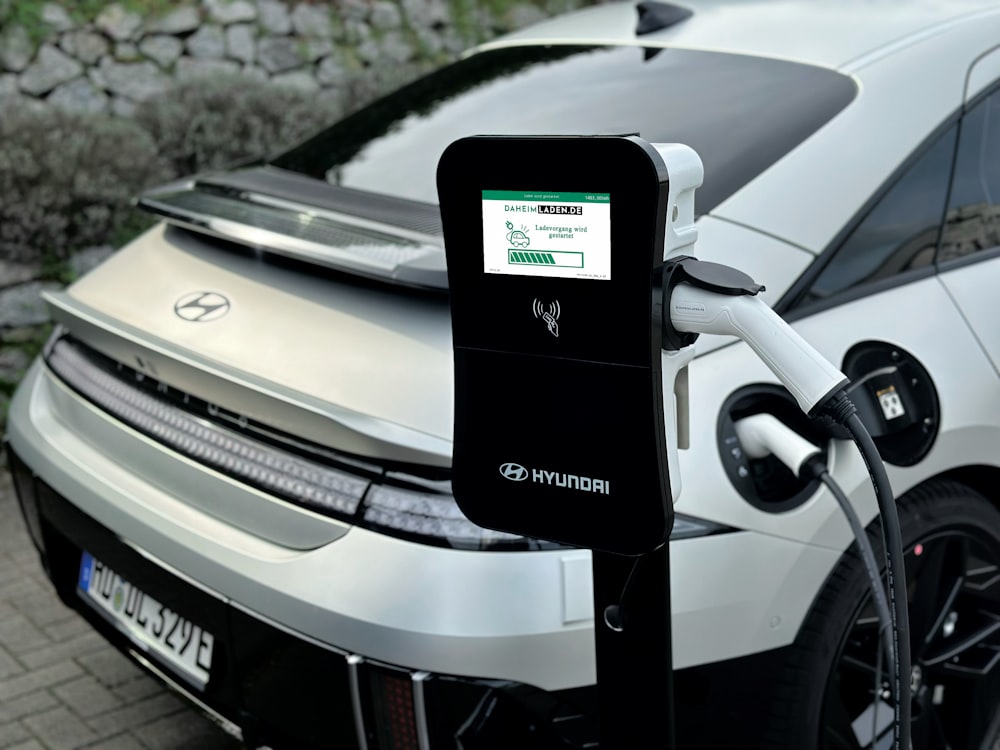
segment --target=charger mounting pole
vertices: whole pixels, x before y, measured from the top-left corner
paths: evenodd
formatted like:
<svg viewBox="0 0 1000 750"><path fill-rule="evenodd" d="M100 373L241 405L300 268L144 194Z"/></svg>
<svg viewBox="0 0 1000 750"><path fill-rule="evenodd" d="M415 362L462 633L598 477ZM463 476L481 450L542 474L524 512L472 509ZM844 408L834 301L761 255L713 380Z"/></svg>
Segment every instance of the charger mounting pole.
<svg viewBox="0 0 1000 750"><path fill-rule="evenodd" d="M633 558L596 550L592 552L595 617L595 649L600 710L601 750L635 750L639 748L675 750L675 729L672 653L669 544L664 544L656 550Z"/></svg>

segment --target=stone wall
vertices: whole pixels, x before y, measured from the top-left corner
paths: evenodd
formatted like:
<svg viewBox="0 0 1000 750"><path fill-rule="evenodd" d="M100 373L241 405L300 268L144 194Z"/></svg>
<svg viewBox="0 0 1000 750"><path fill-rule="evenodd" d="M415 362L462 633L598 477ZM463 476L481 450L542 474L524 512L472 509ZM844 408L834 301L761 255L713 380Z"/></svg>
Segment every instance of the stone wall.
<svg viewBox="0 0 1000 750"><path fill-rule="evenodd" d="M154 18L129 10L125 2L107 5L92 21L76 21L61 4L45 3L33 28L15 22L0 29L0 113L17 95L48 102L70 110L130 114L137 103L160 92L178 80L215 73L236 73L340 97L350 83L354 97L374 94L448 60L473 43L595 0L550 0L546 4L507 0L349 0L300 2L293 0L192 0Z"/></svg>
<svg viewBox="0 0 1000 750"><path fill-rule="evenodd" d="M339 108L350 107L448 61L473 44L554 14L603 0L547 0L535 3L518 0L317 0L193 0L170 4L170 11L150 17L128 10L139 3L127 0L105 6L92 20L79 21L54 1L39 6L35 24L4 23L4 11L26 0L0 0L0 118L17 106L54 106L73 111L129 116L138 103L185 79L217 73L235 73L336 98ZM25 265L0 256L0 433L3 429L9 396L50 326L39 292L59 288L60 283L45 275L40 264ZM104 245L79 251L69 261L69 277L79 276L114 250Z"/></svg>

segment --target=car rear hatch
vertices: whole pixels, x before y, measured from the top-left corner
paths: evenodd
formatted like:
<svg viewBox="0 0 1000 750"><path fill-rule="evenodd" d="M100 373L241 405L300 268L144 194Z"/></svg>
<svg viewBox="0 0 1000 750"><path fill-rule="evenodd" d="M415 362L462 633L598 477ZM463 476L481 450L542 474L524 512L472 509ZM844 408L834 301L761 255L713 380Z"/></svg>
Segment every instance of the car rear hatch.
<svg viewBox="0 0 1000 750"><path fill-rule="evenodd" d="M195 461L247 486L258 504L260 489L278 504L287 503L344 521L435 544L476 548L513 538L478 529L461 516L451 497L447 471L450 462L452 370L448 300L439 290L423 291L376 281L162 223L121 250L65 291L46 295L59 329L44 355L51 372L83 398L178 457L172 465L155 462L165 474L179 474L185 460ZM275 524L268 513L250 514L237 503L220 503L192 496L190 502L238 527L287 546L303 548L337 535L289 534L289 523ZM123 463L142 462L132 469L149 475L155 463L126 444L113 446ZM392 238L393 227L377 230Z"/></svg>
<svg viewBox="0 0 1000 750"><path fill-rule="evenodd" d="M267 229L280 238L263 253L249 243L225 242L177 227L160 225L113 256L98 269L62 292L47 295L54 317L82 341L129 368L242 417L361 458L444 467L450 463L451 351L447 299L442 293L415 292L400 286L388 286L330 270L312 257L291 260L272 246L291 235ZM213 222L215 214L242 211L249 216L281 217L300 226L308 224L309 207L276 209L241 199L230 199L196 189L168 192L175 205L185 200ZM358 265L384 269L388 275L404 264L387 258L395 251L393 229L364 228L365 255L349 250ZM423 260L444 254L428 242L404 245L404 254ZM351 243L357 229L340 232ZM225 219L237 229L251 225ZM422 269L428 277L434 273L425 262ZM339 248L329 244L330 257Z"/></svg>

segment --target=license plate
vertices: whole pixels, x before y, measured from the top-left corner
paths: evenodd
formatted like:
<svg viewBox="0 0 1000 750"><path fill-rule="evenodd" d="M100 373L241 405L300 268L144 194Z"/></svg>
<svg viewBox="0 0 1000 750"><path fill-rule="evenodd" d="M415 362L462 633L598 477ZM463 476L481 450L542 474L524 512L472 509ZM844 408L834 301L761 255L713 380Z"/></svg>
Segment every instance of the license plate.
<svg viewBox="0 0 1000 750"><path fill-rule="evenodd" d="M78 585L81 594L103 612L138 645L162 658L198 687L203 689L208 680L214 641L212 634L173 611L142 591L85 551L82 556Z"/></svg>

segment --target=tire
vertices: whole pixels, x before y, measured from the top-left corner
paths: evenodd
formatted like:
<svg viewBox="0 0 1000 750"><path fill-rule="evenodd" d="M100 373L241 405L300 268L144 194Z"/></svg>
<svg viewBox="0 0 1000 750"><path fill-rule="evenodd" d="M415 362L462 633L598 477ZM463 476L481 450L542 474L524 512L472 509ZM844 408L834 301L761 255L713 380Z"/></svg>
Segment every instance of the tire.
<svg viewBox="0 0 1000 750"><path fill-rule="evenodd" d="M906 562L913 661L912 750L1000 750L1000 723L995 719L1000 711L1000 512L986 497L954 481L934 480L905 494L897 503ZM832 572L791 647L771 705L764 747L770 750L857 750L872 747L877 627L868 580L853 544ZM879 713L878 749L890 747L892 700L885 691ZM879 560L883 560L880 529L877 520L868 531ZM882 658L882 686L889 688L887 668Z"/></svg>

